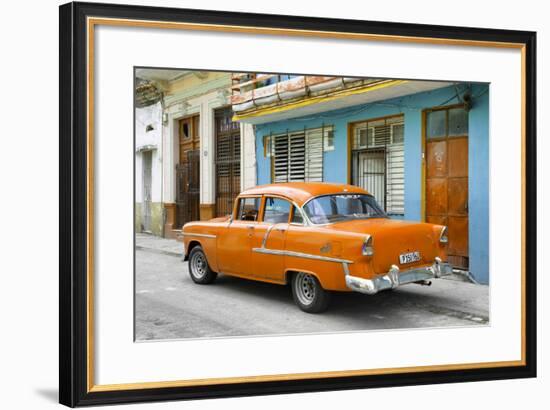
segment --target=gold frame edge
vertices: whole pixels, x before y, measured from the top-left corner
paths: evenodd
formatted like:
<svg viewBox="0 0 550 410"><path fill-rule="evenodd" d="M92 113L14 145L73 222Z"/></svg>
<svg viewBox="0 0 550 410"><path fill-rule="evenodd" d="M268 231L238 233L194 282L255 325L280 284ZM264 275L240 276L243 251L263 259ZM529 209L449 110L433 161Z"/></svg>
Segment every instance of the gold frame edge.
<svg viewBox="0 0 550 410"><path fill-rule="evenodd" d="M328 378L391 374L507 367L526 365L526 346L525 333L526 311L526 268L525 253L526 249L525 212L526 200L525 196L526 138L526 45L522 43L402 36L293 29L270 28L249 26L221 25L110 18L88 17L86 21L87 27L87 144L87 264L86 281L87 287L87 392L97 392L199 386L223 384ZM94 355L95 350L94 339L94 262L94 205L94 91L94 37L96 25L122 26L236 33L249 34L295 36L329 38L390 42L459 46L519 49L521 53L521 147L522 212L521 265L521 360L420 366L302 373L180 380L174 381L144 382L95 385L94 380L95 376Z"/></svg>

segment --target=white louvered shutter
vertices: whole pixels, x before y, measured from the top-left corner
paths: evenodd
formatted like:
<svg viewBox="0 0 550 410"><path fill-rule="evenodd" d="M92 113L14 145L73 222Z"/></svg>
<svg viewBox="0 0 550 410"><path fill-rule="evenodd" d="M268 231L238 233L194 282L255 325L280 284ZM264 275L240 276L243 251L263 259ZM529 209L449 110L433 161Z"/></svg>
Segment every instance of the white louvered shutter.
<svg viewBox="0 0 550 410"><path fill-rule="evenodd" d="M306 150L305 135L302 131L301 133L295 133L289 134L289 165L288 182L303 182L305 179L305 172Z"/></svg>
<svg viewBox="0 0 550 410"><path fill-rule="evenodd" d="M273 160L273 182L277 183L280 182L287 182L288 178L288 151L289 147L288 140L288 135L283 135L272 136L273 151L272 162Z"/></svg>
<svg viewBox="0 0 550 410"><path fill-rule="evenodd" d="M323 180L323 128L308 130L286 134L270 136L270 141L272 145L272 181L275 183L288 182L302 182L306 181L319 182Z"/></svg>
<svg viewBox="0 0 550 410"><path fill-rule="evenodd" d="M404 150L403 143L399 144L392 144L387 147L386 161L387 161L386 177L387 191L387 201L386 208L388 213L399 214L404 214Z"/></svg>
<svg viewBox="0 0 550 410"><path fill-rule="evenodd" d="M324 151L323 142L323 129L317 129L313 130L306 131L306 139L307 153L305 175L305 180L309 182L319 182L323 181L323 149Z"/></svg>

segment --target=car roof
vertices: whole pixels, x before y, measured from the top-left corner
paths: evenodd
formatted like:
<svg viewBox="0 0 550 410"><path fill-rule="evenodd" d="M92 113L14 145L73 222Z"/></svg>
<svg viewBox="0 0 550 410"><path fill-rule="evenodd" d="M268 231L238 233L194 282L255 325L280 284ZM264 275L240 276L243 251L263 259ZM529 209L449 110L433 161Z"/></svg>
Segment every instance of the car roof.
<svg viewBox="0 0 550 410"><path fill-rule="evenodd" d="M357 193L370 195L368 191L356 186L346 184L342 184L319 182L293 182L289 183L279 183L257 186L244 191L239 195L277 195L285 197L297 203L301 207L310 198L322 195L348 193Z"/></svg>

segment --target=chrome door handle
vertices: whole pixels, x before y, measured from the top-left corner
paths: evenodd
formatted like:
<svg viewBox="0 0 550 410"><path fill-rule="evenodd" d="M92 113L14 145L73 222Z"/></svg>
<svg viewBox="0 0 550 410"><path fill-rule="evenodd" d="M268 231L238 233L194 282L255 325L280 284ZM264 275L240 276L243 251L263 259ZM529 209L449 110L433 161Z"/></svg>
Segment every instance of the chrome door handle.
<svg viewBox="0 0 550 410"><path fill-rule="evenodd" d="M286 228L284 227L278 227L274 229L281 232L285 232L286 230Z"/></svg>
<svg viewBox="0 0 550 410"><path fill-rule="evenodd" d="M248 225L246 226L247 230L248 236L250 239L253 235L254 231L254 226L252 225Z"/></svg>

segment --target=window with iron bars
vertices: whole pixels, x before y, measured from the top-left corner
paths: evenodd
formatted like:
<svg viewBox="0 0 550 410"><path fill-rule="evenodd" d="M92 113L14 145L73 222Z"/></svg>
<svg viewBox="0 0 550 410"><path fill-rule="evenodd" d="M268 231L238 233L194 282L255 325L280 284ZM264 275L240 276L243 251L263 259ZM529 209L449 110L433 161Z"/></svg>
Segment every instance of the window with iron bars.
<svg viewBox="0 0 550 410"><path fill-rule="evenodd" d="M362 187L374 195L379 204L383 207L388 214L404 215L404 119L403 115L402 115L355 123L351 126L352 140L352 184Z"/></svg>
<svg viewBox="0 0 550 410"><path fill-rule="evenodd" d="M266 136L264 140L264 155L271 158L271 179L273 183L290 182L318 182L323 181L323 152L334 149L334 137L333 126L325 126L318 128Z"/></svg>

